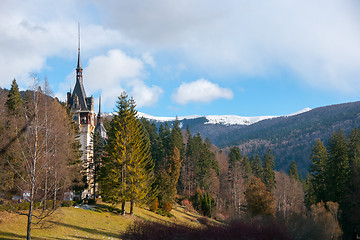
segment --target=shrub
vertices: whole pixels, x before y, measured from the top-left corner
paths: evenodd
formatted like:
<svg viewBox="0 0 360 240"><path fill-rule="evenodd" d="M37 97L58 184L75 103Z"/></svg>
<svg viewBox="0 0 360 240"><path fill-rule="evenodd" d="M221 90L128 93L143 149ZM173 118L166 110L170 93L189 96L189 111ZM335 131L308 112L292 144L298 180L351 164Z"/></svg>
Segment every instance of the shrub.
<svg viewBox="0 0 360 240"><path fill-rule="evenodd" d="M195 210L192 203L187 199L184 199L180 202L181 206L186 207L184 208L190 211L195 211Z"/></svg>
<svg viewBox="0 0 360 240"><path fill-rule="evenodd" d="M171 213L159 208L156 212L157 214L167 217L172 217L175 215L171 214Z"/></svg>
<svg viewBox="0 0 360 240"><path fill-rule="evenodd" d="M108 209L109 212L113 212L115 209L115 207L113 206L109 206Z"/></svg>
<svg viewBox="0 0 360 240"><path fill-rule="evenodd" d="M14 205L13 204L14 209L19 211L22 210L29 210L30 206L30 203L28 202L21 202L23 203L18 203Z"/></svg>
<svg viewBox="0 0 360 240"><path fill-rule="evenodd" d="M64 200L61 205L63 207L70 207L75 205L75 201Z"/></svg>
<svg viewBox="0 0 360 240"><path fill-rule="evenodd" d="M157 211L159 206L159 202L157 198L151 203L150 204L149 209L154 212L156 212Z"/></svg>
<svg viewBox="0 0 360 240"><path fill-rule="evenodd" d="M172 206L170 202L167 202L164 208L164 210L168 213L170 213L172 209Z"/></svg>

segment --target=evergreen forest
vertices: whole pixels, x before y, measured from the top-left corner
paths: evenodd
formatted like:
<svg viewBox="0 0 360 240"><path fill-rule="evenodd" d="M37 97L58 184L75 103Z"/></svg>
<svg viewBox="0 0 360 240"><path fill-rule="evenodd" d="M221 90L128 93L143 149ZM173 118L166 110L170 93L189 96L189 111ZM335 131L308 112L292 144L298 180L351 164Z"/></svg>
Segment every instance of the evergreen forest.
<svg viewBox="0 0 360 240"><path fill-rule="evenodd" d="M62 205L69 204L64 198L64 194L81 192L85 188L93 188L96 193L88 199L79 199L75 204L95 204L101 201L112 206L121 206L119 214L126 215L125 206L130 205L130 214L135 215L134 206L140 206L172 219L172 209L179 207L196 212L207 219L216 219L219 225L207 225L207 232L214 235L203 235L182 227L181 231L189 231L189 238L222 239L230 233L238 234L236 239L355 239L360 228L360 130L356 128L347 134L339 128L327 139L315 139L309 159L310 165L305 178L300 176L296 162L292 160L288 171L276 171L278 162L273 153L276 149L267 148L259 154L245 155L237 145L222 150L210 142L210 138L203 138L200 133L192 134L191 129L181 130L179 121L169 124L156 125L143 118L137 118L136 102L124 92L118 98L113 117L104 123L107 133L107 139L103 139L95 132L92 138L92 149L94 153L91 162L83 164L80 160L79 143L76 138L80 131L74 123L66 105L53 97L46 80L41 84L35 77L33 87L26 92L20 93L15 79L10 90L0 90L0 180L1 211L9 211L28 216L27 238L31 240L31 228ZM155 239L144 237L163 230L169 234L166 239L174 239L171 231L178 231L179 226L171 226L144 222L135 224L128 233L128 239ZM86 172L92 176L91 187L86 178ZM21 203L17 197L26 197L26 201Z"/></svg>

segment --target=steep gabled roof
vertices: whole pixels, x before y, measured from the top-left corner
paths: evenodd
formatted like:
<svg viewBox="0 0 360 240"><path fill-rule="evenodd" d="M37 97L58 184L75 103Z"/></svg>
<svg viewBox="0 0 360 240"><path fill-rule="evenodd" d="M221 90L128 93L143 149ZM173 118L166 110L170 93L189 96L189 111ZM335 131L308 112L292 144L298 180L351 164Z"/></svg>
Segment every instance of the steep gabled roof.
<svg viewBox="0 0 360 240"><path fill-rule="evenodd" d="M101 109L101 95L99 98L99 112L97 116L97 124L95 128L95 132L98 132L99 134L104 140L107 139L107 132L102 122Z"/></svg>
<svg viewBox="0 0 360 240"><path fill-rule="evenodd" d="M86 98L86 94L84 89L82 81L82 77L79 77L77 76L76 82L73 93L72 92L71 101L71 105L73 104L73 100L75 95L77 95L79 99L80 110L87 110Z"/></svg>
<svg viewBox="0 0 360 240"><path fill-rule="evenodd" d="M86 99L86 95L83 84L83 80L81 64L80 51L80 32L79 34L79 38L78 55L78 59L76 71L76 83L70 101L70 108L74 107L73 106L74 101L74 97L77 96L79 100L79 103L80 111L89 110L87 104Z"/></svg>

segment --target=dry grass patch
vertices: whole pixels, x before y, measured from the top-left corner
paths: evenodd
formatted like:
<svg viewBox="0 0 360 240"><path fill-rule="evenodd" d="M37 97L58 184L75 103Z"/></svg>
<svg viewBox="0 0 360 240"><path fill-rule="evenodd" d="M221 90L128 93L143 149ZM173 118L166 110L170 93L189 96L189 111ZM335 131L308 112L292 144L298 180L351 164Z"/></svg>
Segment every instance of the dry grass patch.
<svg viewBox="0 0 360 240"><path fill-rule="evenodd" d="M201 216L196 213L187 211L180 206L176 206L171 212L174 216L170 218L159 215L144 208L135 207L133 216L128 214L123 216L115 212L108 212L107 207L110 205L104 204L99 204L97 210L87 210L79 208L69 207L63 207L57 210L54 214L38 225L34 225L35 228L32 232L33 239L120 239L127 229L132 224L137 220L141 220L149 222L168 223L174 223L196 228L202 226L198 220ZM0 212L0 239L22 239L26 237L26 225L27 217L5 212ZM129 213L129 203L126 207L126 212Z"/></svg>

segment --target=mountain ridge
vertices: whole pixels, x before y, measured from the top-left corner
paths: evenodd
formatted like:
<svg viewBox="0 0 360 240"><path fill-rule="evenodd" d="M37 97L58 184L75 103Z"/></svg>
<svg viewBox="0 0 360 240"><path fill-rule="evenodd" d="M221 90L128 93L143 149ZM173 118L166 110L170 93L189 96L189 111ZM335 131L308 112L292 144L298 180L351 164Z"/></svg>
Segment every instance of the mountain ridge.
<svg viewBox="0 0 360 240"><path fill-rule="evenodd" d="M212 143L224 151L228 151L228 148L232 146L239 146L241 153L249 157L258 154L263 157L266 152L270 148L275 156L276 170L283 170L287 171L292 161L295 161L303 177L308 170L310 162L310 156L312 148L317 139L321 139L326 144L332 133L336 131L340 128L347 134L356 127L360 128L360 101L356 102L344 103L320 107L308 111L265 119L249 124L238 124L232 125L218 124L208 124L209 120L204 116L197 116L197 118L179 120L183 130L188 125L192 135L200 133L203 138L209 138ZM158 127L162 124L166 123L171 127L175 120L167 121L161 122L149 119L152 122Z"/></svg>
<svg viewBox="0 0 360 240"><path fill-rule="evenodd" d="M177 119L180 121L185 120L189 120L199 118L206 118L209 122L204 124L212 124L235 125L250 125L263 120L274 118L283 117L287 117L292 116L306 112L312 110L309 108L305 108L299 111L288 115L278 116L251 116L251 117L235 115L195 115L176 117L158 117L147 114L146 113L138 112L138 117L143 117L151 121L164 122L171 122L176 120Z"/></svg>

